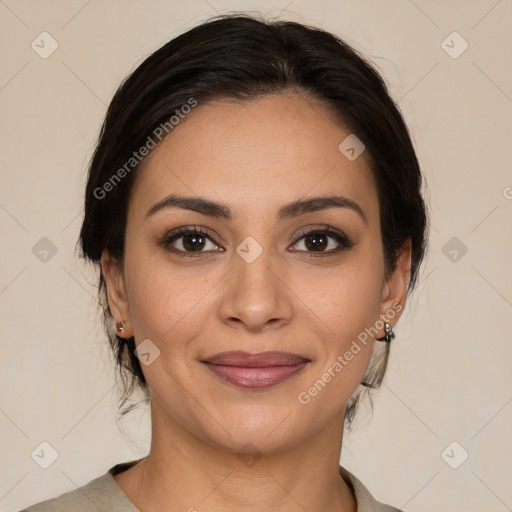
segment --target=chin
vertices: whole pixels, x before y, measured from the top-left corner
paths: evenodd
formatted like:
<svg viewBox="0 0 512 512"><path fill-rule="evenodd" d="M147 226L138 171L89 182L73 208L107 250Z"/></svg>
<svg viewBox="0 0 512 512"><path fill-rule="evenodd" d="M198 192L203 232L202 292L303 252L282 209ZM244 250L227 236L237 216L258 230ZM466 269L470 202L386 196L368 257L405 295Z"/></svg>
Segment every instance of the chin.
<svg viewBox="0 0 512 512"><path fill-rule="evenodd" d="M246 406L222 416L215 416L219 423L209 422L208 426L202 432L203 439L210 444L216 445L227 451L242 455L250 453L259 454L265 454L276 453L282 450L293 447L303 441L307 436L312 423L304 418L298 418L289 401L287 406L280 405Z"/></svg>

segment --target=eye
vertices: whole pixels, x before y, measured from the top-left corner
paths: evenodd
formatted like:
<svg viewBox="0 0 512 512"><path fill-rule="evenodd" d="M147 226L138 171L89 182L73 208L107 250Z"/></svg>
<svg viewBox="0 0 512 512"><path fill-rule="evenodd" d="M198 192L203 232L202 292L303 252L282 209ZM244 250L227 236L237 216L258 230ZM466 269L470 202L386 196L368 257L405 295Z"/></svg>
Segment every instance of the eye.
<svg viewBox="0 0 512 512"><path fill-rule="evenodd" d="M188 227L178 229L165 235L159 243L166 250L175 254L182 256L194 257L211 251L223 252L224 250L216 240L214 236L197 225L192 228ZM329 226L323 226L321 227L311 228L301 232L297 241L292 247L292 252L305 252L312 256L325 256L338 253L345 249L352 247L352 243L344 233Z"/></svg>
<svg viewBox="0 0 512 512"><path fill-rule="evenodd" d="M166 234L160 243L166 250L184 256L194 256L194 253L201 253L218 250L219 246L212 235L211 235L199 227L195 227L193 228L183 228L177 231Z"/></svg>
<svg viewBox="0 0 512 512"><path fill-rule="evenodd" d="M308 252L315 256L320 255L326 255L340 252L345 249L352 247L352 244L346 235L340 231L334 229L329 226L321 228L312 228L300 233L298 241L291 247L294 247L293 251L298 252Z"/></svg>

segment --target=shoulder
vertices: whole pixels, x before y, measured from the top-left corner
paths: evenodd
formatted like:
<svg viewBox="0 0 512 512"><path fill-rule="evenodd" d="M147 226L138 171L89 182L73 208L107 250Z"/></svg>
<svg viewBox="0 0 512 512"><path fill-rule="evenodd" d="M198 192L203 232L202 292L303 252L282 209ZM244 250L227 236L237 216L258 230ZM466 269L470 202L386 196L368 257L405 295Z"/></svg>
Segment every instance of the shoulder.
<svg viewBox="0 0 512 512"><path fill-rule="evenodd" d="M115 506L115 494L112 493L111 488L110 475L106 474L93 480L87 484L74 490L64 493L57 497L33 505L20 512L98 512L98 509L103 510L107 507L111 507ZM117 511L123 509L115 508L107 508L107 510Z"/></svg>
<svg viewBox="0 0 512 512"><path fill-rule="evenodd" d="M54 512L68 510L73 510L86 512L93 511L97 512L99 504L98 499L99 497L103 503L104 499L100 493L106 486L105 475L93 480L87 484L74 490L64 493L57 497L33 505L20 512Z"/></svg>
<svg viewBox="0 0 512 512"><path fill-rule="evenodd" d="M113 467L103 475L76 489L62 494L57 497L35 504L19 512L98 512L98 510L104 510L110 512L139 512L137 508L132 504L118 486L113 476L115 470L119 465Z"/></svg>
<svg viewBox="0 0 512 512"><path fill-rule="evenodd" d="M339 465L339 472L343 479L346 481L353 491L357 502L357 512L403 512L403 511L390 505L385 504L380 502L375 499L361 481L346 469Z"/></svg>

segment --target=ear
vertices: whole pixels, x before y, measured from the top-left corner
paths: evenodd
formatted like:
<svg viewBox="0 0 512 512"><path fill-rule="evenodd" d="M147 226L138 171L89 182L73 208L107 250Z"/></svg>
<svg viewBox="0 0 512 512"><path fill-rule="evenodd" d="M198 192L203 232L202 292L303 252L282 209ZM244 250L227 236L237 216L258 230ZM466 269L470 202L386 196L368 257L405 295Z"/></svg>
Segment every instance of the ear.
<svg viewBox="0 0 512 512"><path fill-rule="evenodd" d="M389 274L383 287L381 303L381 318L393 327L397 322L404 310L410 278L411 270L411 241L409 238L402 246L398 253L397 264L395 270Z"/></svg>
<svg viewBox="0 0 512 512"><path fill-rule="evenodd" d="M122 322L124 326L122 334L114 326L114 330L118 336L125 338L129 338L133 336L133 331L130 320L129 307L126 291L123 271L120 261L110 255L108 251L104 250L101 257L101 264L102 274L106 284L108 301L109 307L115 322Z"/></svg>

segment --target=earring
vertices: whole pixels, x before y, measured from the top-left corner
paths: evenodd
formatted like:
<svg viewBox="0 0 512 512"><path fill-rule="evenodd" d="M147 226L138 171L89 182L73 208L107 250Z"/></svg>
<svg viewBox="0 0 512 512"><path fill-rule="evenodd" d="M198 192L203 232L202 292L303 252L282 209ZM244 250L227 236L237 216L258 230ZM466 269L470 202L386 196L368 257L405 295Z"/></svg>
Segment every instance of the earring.
<svg viewBox="0 0 512 512"><path fill-rule="evenodd" d="M386 322L385 325L385 335L383 339L382 338L380 339L386 342L386 343L390 343L392 339L396 338L395 337L395 333L394 333L390 324Z"/></svg>
<svg viewBox="0 0 512 512"><path fill-rule="evenodd" d="M123 333L124 329L124 324L121 322L115 322L115 328L121 333Z"/></svg>
<svg viewBox="0 0 512 512"><path fill-rule="evenodd" d="M375 339L378 341L384 341L389 344L394 337L395 339L395 335L390 324L386 322L384 327L385 333L384 337L378 338Z"/></svg>

